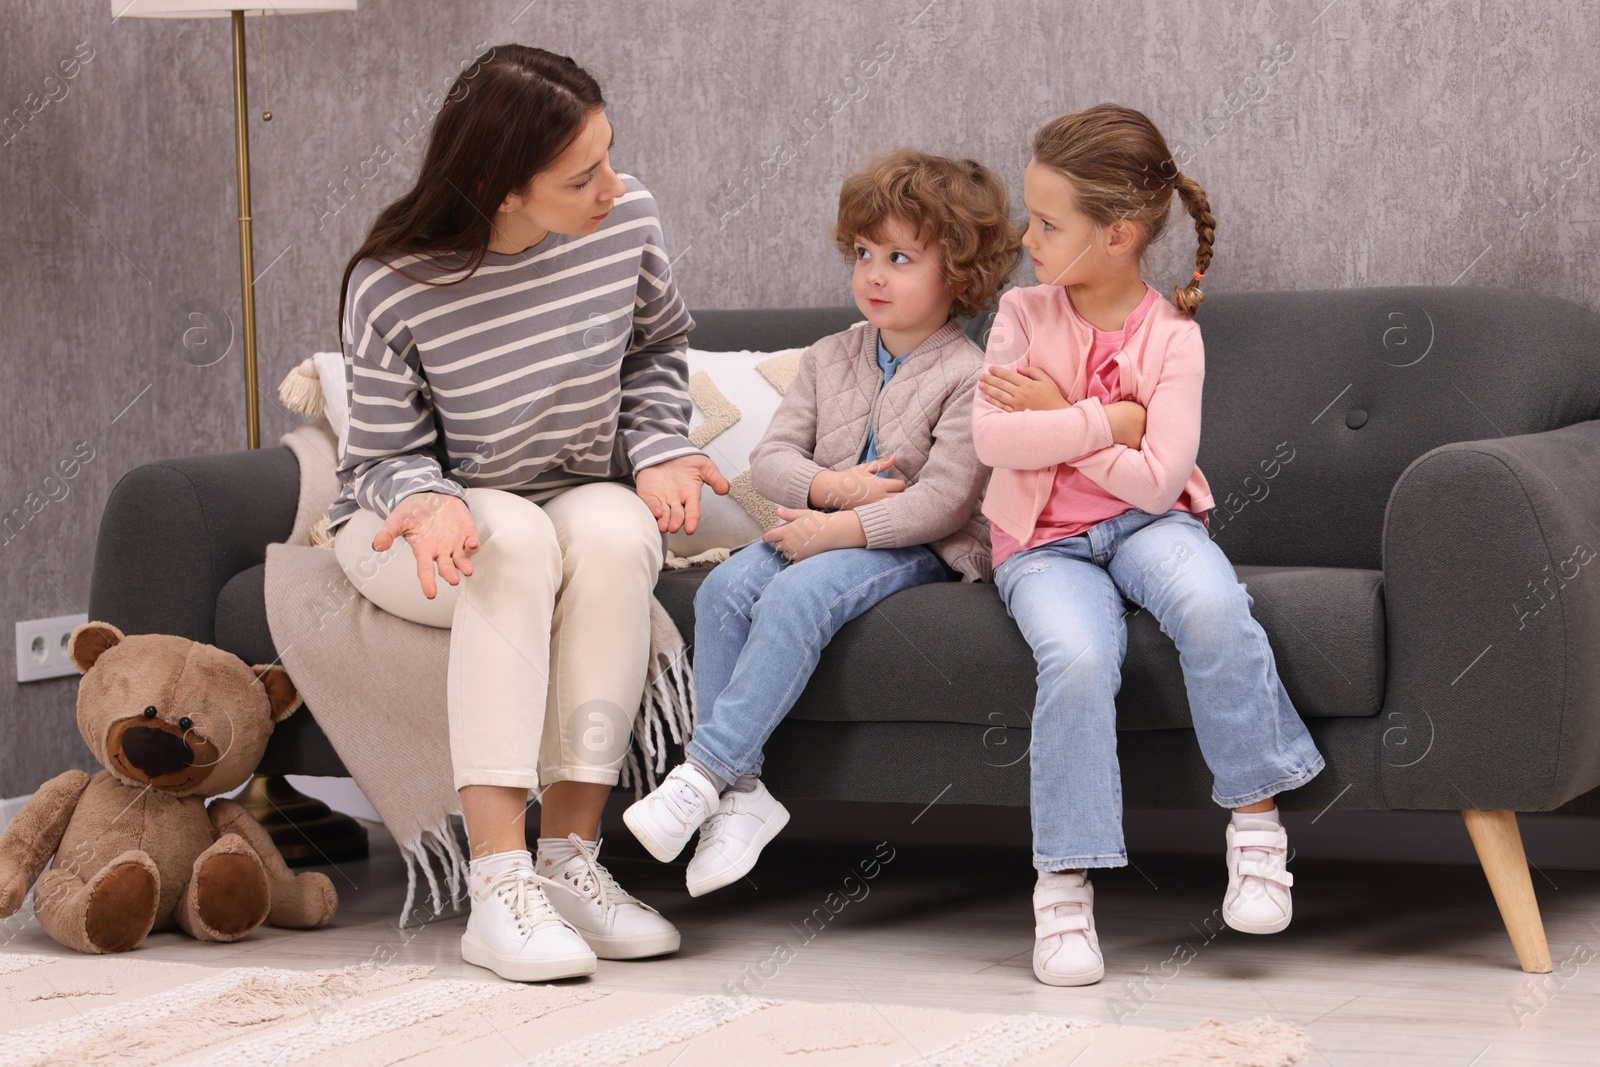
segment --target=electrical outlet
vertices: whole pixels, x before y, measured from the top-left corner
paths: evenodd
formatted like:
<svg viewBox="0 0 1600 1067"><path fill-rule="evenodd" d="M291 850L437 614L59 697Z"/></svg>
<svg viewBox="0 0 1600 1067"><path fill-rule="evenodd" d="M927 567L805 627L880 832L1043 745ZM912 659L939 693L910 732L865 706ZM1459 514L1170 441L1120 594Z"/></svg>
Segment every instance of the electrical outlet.
<svg viewBox="0 0 1600 1067"><path fill-rule="evenodd" d="M68 656L68 639L76 626L87 621L87 615L77 614L36 620L20 621L15 624L16 643L17 681L21 683L78 674L78 670Z"/></svg>

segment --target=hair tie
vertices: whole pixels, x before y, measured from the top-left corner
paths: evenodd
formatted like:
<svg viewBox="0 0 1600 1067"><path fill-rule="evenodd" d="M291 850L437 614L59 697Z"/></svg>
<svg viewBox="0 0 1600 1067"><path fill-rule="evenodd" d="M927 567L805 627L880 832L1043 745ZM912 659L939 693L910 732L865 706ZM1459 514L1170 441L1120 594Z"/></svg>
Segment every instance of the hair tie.
<svg viewBox="0 0 1600 1067"><path fill-rule="evenodd" d="M1197 283L1201 281L1203 277L1203 272L1196 270L1193 275L1193 280Z"/></svg>

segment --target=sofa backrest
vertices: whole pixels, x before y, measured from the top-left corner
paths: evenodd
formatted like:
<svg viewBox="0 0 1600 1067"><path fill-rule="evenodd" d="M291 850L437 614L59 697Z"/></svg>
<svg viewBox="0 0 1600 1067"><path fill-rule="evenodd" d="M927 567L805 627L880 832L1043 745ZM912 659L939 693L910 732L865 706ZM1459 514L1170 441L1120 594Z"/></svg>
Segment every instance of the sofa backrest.
<svg viewBox="0 0 1600 1067"><path fill-rule="evenodd" d="M714 310L691 310L695 326L690 335L690 346L703 351L772 351L807 346L824 337L845 329L865 317L852 305L813 308Z"/></svg>
<svg viewBox="0 0 1600 1067"><path fill-rule="evenodd" d="M1211 294L1196 316L1208 353L1200 463L1217 499L1211 522L1218 543L1235 563L1380 568L1383 522L1390 491L1408 464L1440 445L1547 431L1600 416L1600 315L1567 301L1522 290L1417 288Z"/></svg>

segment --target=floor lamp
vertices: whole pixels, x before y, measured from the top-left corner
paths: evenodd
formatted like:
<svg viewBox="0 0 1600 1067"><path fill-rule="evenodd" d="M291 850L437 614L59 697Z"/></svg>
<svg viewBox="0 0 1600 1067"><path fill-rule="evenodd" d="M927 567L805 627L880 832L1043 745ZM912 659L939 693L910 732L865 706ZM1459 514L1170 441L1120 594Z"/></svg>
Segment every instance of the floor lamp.
<svg viewBox="0 0 1600 1067"><path fill-rule="evenodd" d="M357 10L357 0L269 0L246 3L239 0L110 0L114 22L124 18L162 18L166 19L231 17L232 32L234 117L236 129L236 160L246 397L247 447L260 448L260 438L247 106L245 17L270 14L286 16ZM256 775L237 798L268 830L289 864L333 863L367 855L367 830L357 821L301 794L279 776Z"/></svg>

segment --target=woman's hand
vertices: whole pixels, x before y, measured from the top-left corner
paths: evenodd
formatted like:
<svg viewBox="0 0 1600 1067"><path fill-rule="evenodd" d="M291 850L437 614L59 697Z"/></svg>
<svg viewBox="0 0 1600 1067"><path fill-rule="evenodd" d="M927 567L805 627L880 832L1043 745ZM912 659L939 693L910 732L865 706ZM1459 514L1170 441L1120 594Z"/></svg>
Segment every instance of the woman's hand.
<svg viewBox="0 0 1600 1067"><path fill-rule="evenodd" d="M1146 424L1146 409L1135 401L1123 400L1104 406L1104 411L1111 428L1114 443L1137 449L1141 446Z"/></svg>
<svg viewBox="0 0 1600 1067"><path fill-rule="evenodd" d="M809 490L809 503L814 506L841 509L849 509L874 502L904 491L907 485L903 479L877 477L878 472L889 469L895 457L891 454L869 462L856 465L843 471L822 470L814 477Z"/></svg>
<svg viewBox="0 0 1600 1067"><path fill-rule="evenodd" d="M1021 373L1002 366L988 366L980 376L980 387L988 399L1003 411L1011 412L1026 410L1054 410L1071 406L1066 400L1055 383L1044 370L1038 367L1030 367Z"/></svg>
<svg viewBox="0 0 1600 1067"><path fill-rule="evenodd" d="M453 586L459 584L461 575L470 575L472 571L469 555L480 547L476 526L469 508L460 497L447 493L426 492L407 495L395 506L374 538L371 547L378 552L385 552L402 536L409 544L415 556L420 584L426 597L433 600L437 592L434 570Z"/></svg>
<svg viewBox="0 0 1600 1067"><path fill-rule="evenodd" d="M771 544L791 562L796 562L832 549L867 546L867 539L858 517L850 510L826 513L811 510L777 507L777 514L786 522L763 534L763 540Z"/></svg>
<svg viewBox="0 0 1600 1067"><path fill-rule="evenodd" d="M713 461L703 454L691 454L649 466L635 472L634 479L637 494L649 505L661 532L677 532L681 527L686 534L693 534L698 526L700 511L701 485L709 485L718 496L729 493L729 484Z"/></svg>

